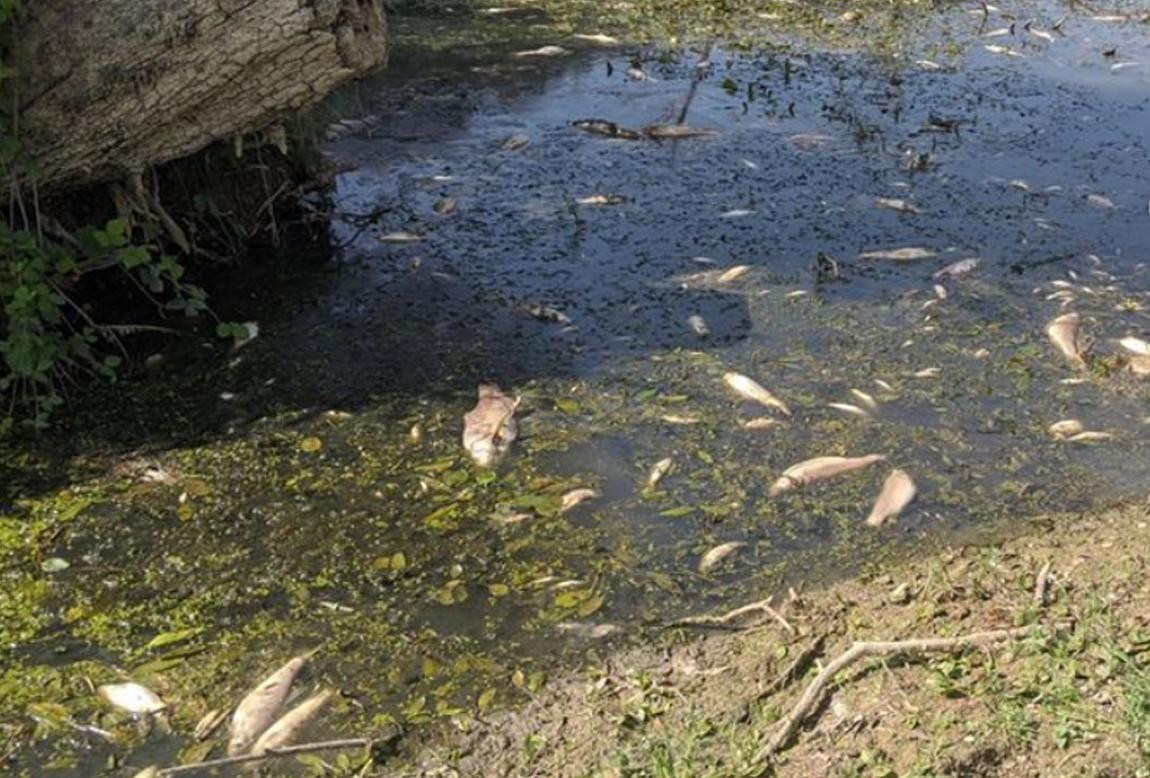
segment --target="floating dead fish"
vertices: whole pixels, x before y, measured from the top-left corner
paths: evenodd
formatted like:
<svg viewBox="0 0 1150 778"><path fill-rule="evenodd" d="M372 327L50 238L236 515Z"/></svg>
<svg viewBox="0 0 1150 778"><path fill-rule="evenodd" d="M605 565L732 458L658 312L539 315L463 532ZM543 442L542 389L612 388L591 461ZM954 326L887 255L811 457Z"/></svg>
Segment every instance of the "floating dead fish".
<svg viewBox="0 0 1150 778"><path fill-rule="evenodd" d="M583 205L614 205L621 204L626 202L626 198L620 195L612 194L595 194L576 199L576 203Z"/></svg>
<svg viewBox="0 0 1150 778"><path fill-rule="evenodd" d="M643 138L642 134L638 131L623 127L613 122L600 119L587 119L573 121L571 125L583 131L608 137L630 140L639 140Z"/></svg>
<svg viewBox="0 0 1150 778"><path fill-rule="evenodd" d="M920 213L919 209L911 203L903 199L877 197L876 204L881 207L900 212L907 213Z"/></svg>
<svg viewBox="0 0 1150 778"><path fill-rule="evenodd" d="M861 390L852 388L850 391L852 395L862 403L864 407L873 412L878 411L878 404L873 396Z"/></svg>
<svg viewBox="0 0 1150 778"><path fill-rule="evenodd" d="M663 479L671 470L673 466L673 460L670 456L656 462L649 471L645 482L644 491L653 491Z"/></svg>
<svg viewBox="0 0 1150 778"><path fill-rule="evenodd" d="M863 418L871 418L870 412L860 407L846 403L833 402L828 404L828 407L845 413Z"/></svg>
<svg viewBox="0 0 1150 778"><path fill-rule="evenodd" d="M877 527L881 526L889 519L897 517L914 499L917 492L915 484L911 478L905 471L896 468L891 471L884 483L879 495L866 520L868 526Z"/></svg>
<svg viewBox="0 0 1150 778"><path fill-rule="evenodd" d="M134 774L131 778L157 778L160 774L158 765L151 765Z"/></svg>
<svg viewBox="0 0 1150 778"><path fill-rule="evenodd" d="M517 133L504 140L500 146L501 149L511 151L522 149L530 144L530 138L526 135L522 133Z"/></svg>
<svg viewBox="0 0 1150 778"><path fill-rule="evenodd" d="M674 414L665 414L660 417L663 421L671 424L684 425L690 425L699 423L700 421L699 417L689 416L685 416Z"/></svg>
<svg viewBox="0 0 1150 778"><path fill-rule="evenodd" d="M559 631L580 639L602 639L624 632L623 627L608 623L601 623L597 624L578 622L560 622L554 626Z"/></svg>
<svg viewBox="0 0 1150 778"><path fill-rule="evenodd" d="M681 124L667 125L657 125L644 126L642 133L650 138L659 140L666 139L679 139L714 136L720 134L716 130L696 128Z"/></svg>
<svg viewBox="0 0 1150 778"><path fill-rule="evenodd" d="M1054 438L1059 440L1063 440L1080 433L1085 429L1082 422L1076 419L1064 419L1050 425L1047 429L1048 433Z"/></svg>
<svg viewBox="0 0 1150 778"><path fill-rule="evenodd" d="M796 299L804 297L809 296L810 292L806 290L795 290L787 293L784 297L788 299Z"/></svg>
<svg viewBox="0 0 1150 778"><path fill-rule="evenodd" d="M937 367L931 367L915 372L912 376L919 379L931 379L939 377L941 374L941 368Z"/></svg>
<svg viewBox="0 0 1150 778"><path fill-rule="evenodd" d="M1141 356L1150 356L1150 343L1140 338L1131 336L1119 339L1119 344L1130 353Z"/></svg>
<svg viewBox="0 0 1150 778"><path fill-rule="evenodd" d="M745 542L728 542L719 545L712 548L702 555L698 564L698 573L705 574L720 564L725 560L747 545Z"/></svg>
<svg viewBox="0 0 1150 778"><path fill-rule="evenodd" d="M542 322L565 325L571 324L571 319L561 311L552 307L534 303L519 304L513 309L516 313L533 318Z"/></svg>
<svg viewBox="0 0 1150 778"><path fill-rule="evenodd" d="M561 506L560 511L565 512L572 509L587 500L595 498L599 496L598 492L592 489L586 488L578 488L565 493L561 498Z"/></svg>
<svg viewBox="0 0 1150 778"><path fill-rule="evenodd" d="M1033 27L1027 27L1027 32L1048 42L1052 42L1055 40L1055 36L1051 33L1041 29Z"/></svg>
<svg viewBox="0 0 1150 778"><path fill-rule="evenodd" d="M933 290L936 296L939 300L946 300L948 297L948 292L946 288L940 284L936 284L933 286Z"/></svg>
<svg viewBox="0 0 1150 778"><path fill-rule="evenodd" d="M571 53L566 49L557 45L546 45L536 49L520 51L515 53L515 56L519 58L532 57L552 57L561 56Z"/></svg>
<svg viewBox="0 0 1150 778"><path fill-rule="evenodd" d="M920 59L922 60L916 60L915 64L923 70L932 71L942 70L942 66L930 60Z"/></svg>
<svg viewBox="0 0 1150 778"><path fill-rule="evenodd" d="M639 81L656 81L657 79L648 75L642 69L635 67L630 67L626 72L627 77L632 80Z"/></svg>
<svg viewBox="0 0 1150 778"><path fill-rule="evenodd" d="M788 137L788 141L799 151L811 151L817 148L824 143L832 140L832 136L817 134L797 134Z"/></svg>
<svg viewBox="0 0 1150 778"><path fill-rule="evenodd" d="M1112 64L1110 67L1110 71L1116 73L1125 70L1142 66L1142 63L1133 61L1125 61Z"/></svg>
<svg viewBox="0 0 1150 778"><path fill-rule="evenodd" d="M728 372L723 375L724 382L735 392L745 399L757 402L767 407L776 409L786 415L792 415L786 404L751 378L735 372Z"/></svg>
<svg viewBox="0 0 1150 778"><path fill-rule="evenodd" d="M767 429L776 426L780 422L776 419L764 417L760 417L743 422L742 427L748 430L758 430Z"/></svg>
<svg viewBox="0 0 1150 778"><path fill-rule="evenodd" d="M251 750L252 755L261 755L290 744L302 728L312 720L328 703L334 695L333 690L324 690L310 697L286 713L280 718L258 738Z"/></svg>
<svg viewBox="0 0 1150 778"><path fill-rule="evenodd" d="M1008 36L1013 35L1013 27L1006 27L1002 28L994 29L983 34L983 37L990 38Z"/></svg>
<svg viewBox="0 0 1150 778"><path fill-rule="evenodd" d="M409 231L395 231L378 237L380 241L386 243L412 243L419 242L423 240L422 236Z"/></svg>
<svg viewBox="0 0 1150 778"><path fill-rule="evenodd" d="M998 54L1002 54L1010 57L1023 58L1025 55L1013 49L1003 46L995 44L988 44L983 47L987 52Z"/></svg>
<svg viewBox="0 0 1150 778"><path fill-rule="evenodd" d="M728 283L738 279L750 270L750 266L746 265L735 265L721 273L716 280L720 283Z"/></svg>
<svg viewBox="0 0 1150 778"><path fill-rule="evenodd" d="M574 33L572 37L589 42L601 45L608 46L614 45L619 43L618 39L602 33L588 34L578 33Z"/></svg>
<svg viewBox="0 0 1150 778"><path fill-rule="evenodd" d="M1112 433L1096 431L1084 431L1066 438L1067 442L1086 443L1094 443L1109 440L1114 437Z"/></svg>
<svg viewBox="0 0 1150 778"><path fill-rule="evenodd" d="M308 655L301 655L293 658L266 678L242 699L231 718L231 734L227 750L228 756L235 756L246 752L276 720L287 697L294 679L307 661Z"/></svg>
<svg viewBox="0 0 1150 778"><path fill-rule="evenodd" d="M757 212L749 209L731 209L720 214L720 218L729 219L739 218L751 215Z"/></svg>
<svg viewBox="0 0 1150 778"><path fill-rule="evenodd" d="M109 704L134 715L150 715L162 712L168 707L155 692L140 684L133 682L123 682L125 683L107 684L99 686L97 691Z"/></svg>
<svg viewBox="0 0 1150 778"><path fill-rule="evenodd" d="M518 433L518 426L513 416L522 398L517 397L513 399L504 393L496 384L480 384L478 388L478 401L475 407L464 416L463 446L475 462L482 467L494 467L505 457Z"/></svg>
<svg viewBox="0 0 1150 778"><path fill-rule="evenodd" d="M842 457L838 456L818 457L806 460L790 467L772 484L768 491L769 496L774 496L804 487L819 481L866 467L876 462L885 460L885 456L873 454L859 457Z"/></svg>
<svg viewBox="0 0 1150 778"><path fill-rule="evenodd" d="M1079 377L1074 377L1070 378L1065 378L1060 380L1059 383L1066 386L1074 386L1086 384L1089 380L1087 378Z"/></svg>
<svg viewBox="0 0 1150 778"><path fill-rule="evenodd" d="M1046 331L1048 337L1055 347L1069 360L1078 367L1084 369L1086 365L1079 346L1079 334L1081 318L1077 312L1072 312L1057 317L1048 324Z"/></svg>
<svg viewBox="0 0 1150 778"><path fill-rule="evenodd" d="M876 260L887 260L900 262L915 261L936 256L936 252L922 247L905 247L897 249L868 251L860 254L860 258Z"/></svg>
<svg viewBox="0 0 1150 778"><path fill-rule="evenodd" d="M1089 204L1105 209L1113 209L1117 207L1112 200L1102 195L1094 194L1089 194L1086 199Z"/></svg>
<svg viewBox="0 0 1150 778"><path fill-rule="evenodd" d="M695 334L702 338L707 337L710 333L709 328L702 316L696 314L688 317L687 324Z"/></svg>
<svg viewBox="0 0 1150 778"><path fill-rule="evenodd" d="M893 393L897 392L896 391L893 386L888 382L882 379L874 379L874 383L881 389L888 392Z"/></svg>

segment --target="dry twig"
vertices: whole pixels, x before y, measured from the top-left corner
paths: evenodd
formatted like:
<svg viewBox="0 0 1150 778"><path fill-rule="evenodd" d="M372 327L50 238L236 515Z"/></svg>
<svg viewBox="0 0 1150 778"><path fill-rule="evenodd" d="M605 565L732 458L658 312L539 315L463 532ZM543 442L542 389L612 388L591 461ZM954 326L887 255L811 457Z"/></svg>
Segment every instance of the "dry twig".
<svg viewBox="0 0 1150 778"><path fill-rule="evenodd" d="M795 628L776 610L771 606L772 596L763 600L741 606L719 616L699 616L687 617L668 623L669 627L680 627L684 626L729 628L733 623L750 614L758 612L765 613L777 621L791 634L796 634Z"/></svg>
<svg viewBox="0 0 1150 778"><path fill-rule="evenodd" d="M1051 562L1047 561L1040 570L1037 576L1035 586L1033 598L1035 604L1041 608L1045 606L1047 602L1047 597L1050 581Z"/></svg>
<svg viewBox="0 0 1150 778"><path fill-rule="evenodd" d="M370 747L372 740L365 738L346 739L307 743L270 750L258 755L254 754L216 759L163 768L157 772L157 776L169 776L202 770L208 770L220 767L266 760L281 757L326 750Z"/></svg>

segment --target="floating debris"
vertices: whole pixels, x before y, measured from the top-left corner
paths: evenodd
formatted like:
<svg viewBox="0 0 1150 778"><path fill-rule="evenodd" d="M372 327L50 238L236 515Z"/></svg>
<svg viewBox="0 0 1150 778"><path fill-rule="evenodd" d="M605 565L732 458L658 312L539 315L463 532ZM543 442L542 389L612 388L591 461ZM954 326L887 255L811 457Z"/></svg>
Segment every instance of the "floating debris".
<svg viewBox="0 0 1150 778"><path fill-rule="evenodd" d="M864 259L881 260L887 260L901 262L915 261L936 256L936 252L922 247L906 247L890 250L874 250L861 253L859 257Z"/></svg>
<svg viewBox="0 0 1150 778"><path fill-rule="evenodd" d="M877 197L876 204L880 207L904 213L920 213L919 209L914 205L908 201L903 199Z"/></svg>
<svg viewBox="0 0 1150 778"><path fill-rule="evenodd" d="M658 140L665 139L675 139L716 136L720 133L716 130L691 127L683 124L663 125L658 124L645 126L641 131L647 137Z"/></svg>
<svg viewBox="0 0 1150 778"><path fill-rule="evenodd" d="M916 487L912 479L905 471L896 468L891 471L884 483L879 495L866 520L868 526L877 527L881 526L888 520L896 517L914 500L917 493Z"/></svg>
<svg viewBox="0 0 1150 778"><path fill-rule="evenodd" d="M652 492L671 470L673 466L673 460L670 456L656 462L649 471L644 486L644 491Z"/></svg>
<svg viewBox="0 0 1150 778"><path fill-rule="evenodd" d="M709 336L710 332L708 325L702 316L696 314L688 317L687 324L695 334L702 338Z"/></svg>
<svg viewBox="0 0 1150 778"><path fill-rule="evenodd" d="M1048 433L1057 440L1064 440L1078 434L1084 430L1082 422L1076 419L1064 419L1050 425L1047 429Z"/></svg>
<svg viewBox="0 0 1150 778"><path fill-rule="evenodd" d="M97 690L101 697L112 705L133 715L152 715L162 712L168 707L155 692L140 684L133 682L100 685Z"/></svg>
<svg viewBox="0 0 1150 778"><path fill-rule="evenodd" d="M521 133L517 133L504 140L499 147L504 150L513 151L524 148L530 144L530 138L525 134Z"/></svg>
<svg viewBox="0 0 1150 778"><path fill-rule="evenodd" d="M564 313L556 308L536 303L524 303L514 307L513 311L521 315L529 317L547 323L567 325L572 323L571 319Z"/></svg>
<svg viewBox="0 0 1150 778"><path fill-rule="evenodd" d="M599 497L599 492L589 488L577 488L562 495L560 511L565 512L570 510L587 500Z"/></svg>
<svg viewBox="0 0 1150 778"><path fill-rule="evenodd" d="M818 457L806 460L790 467L772 484L768 491L769 496L774 496L804 487L819 481L866 467L876 462L886 460L884 455L871 454L859 457L846 457L836 456Z"/></svg>
<svg viewBox="0 0 1150 778"><path fill-rule="evenodd" d="M1070 361L1080 368L1085 369L1086 365L1079 346L1079 339L1081 318L1077 312L1071 312L1057 317L1048 324L1046 331L1048 337L1055 347Z"/></svg>
<svg viewBox="0 0 1150 778"><path fill-rule="evenodd" d="M505 457L518 433L518 429L514 414L521 400L518 396L512 399L495 384L480 384L478 388L478 401L475 407L464 416L463 446L475 462L482 467L494 467Z"/></svg>
<svg viewBox="0 0 1150 778"><path fill-rule="evenodd" d="M1119 340L1119 344L1130 353L1141 356L1150 356L1150 342L1137 337L1129 336Z"/></svg>
<svg viewBox="0 0 1150 778"><path fill-rule="evenodd" d="M630 140L639 140L643 138L642 134L638 131L623 127L613 122L600 119L586 119L573 121L571 125L583 131L608 137Z"/></svg>
<svg viewBox="0 0 1150 778"><path fill-rule="evenodd" d="M819 134L797 134L788 137L788 140L796 150L803 151L811 151L817 149L820 145L833 139L832 136Z"/></svg>
<svg viewBox="0 0 1150 778"><path fill-rule="evenodd" d="M957 279L962 277L968 274L978 267L980 263L980 259L976 258L968 258L949 264L932 275L934 279L948 278Z"/></svg>
<svg viewBox="0 0 1150 778"><path fill-rule="evenodd" d="M705 574L720 564L725 560L747 545L747 543L735 541L721 544L712 548L701 556L697 569L700 574Z"/></svg>
<svg viewBox="0 0 1150 778"><path fill-rule="evenodd" d="M437 201L433 206L433 210L440 215L447 215L455 211L457 203L454 197L446 197Z"/></svg>
<svg viewBox="0 0 1150 778"><path fill-rule="evenodd" d="M261 755L287 745L296 737L300 729L313 719L331 699L334 695L333 690L324 690L314 695L290 710L280 718L258 738L251 750L252 755Z"/></svg>
<svg viewBox="0 0 1150 778"><path fill-rule="evenodd" d="M724 382L734 391L745 399L759 403L767 407L775 409L789 416L791 412L786 404L754 380L744 375L734 372L728 372L723 375Z"/></svg>
<svg viewBox="0 0 1150 778"><path fill-rule="evenodd" d="M569 50L557 45L545 45L535 49L516 52L514 56L519 58L532 57L552 57L563 56L569 54Z"/></svg>
<svg viewBox="0 0 1150 778"><path fill-rule="evenodd" d="M379 241L386 243L393 243L402 244L419 242L423 240L422 236L409 231L396 231L380 236Z"/></svg>
<svg viewBox="0 0 1150 778"><path fill-rule="evenodd" d="M295 657L266 678L242 699L231 718L231 735L227 750L228 756L234 756L247 752L256 741L276 720L289 692L294 679L307 661L308 654Z"/></svg>
<svg viewBox="0 0 1150 778"><path fill-rule="evenodd" d="M554 626L559 631L580 639L603 639L624 632L624 628L618 625L607 623L600 623L596 624L581 622L560 622Z"/></svg>
<svg viewBox="0 0 1150 778"><path fill-rule="evenodd" d="M626 74L629 79L636 81L656 81L657 79L648 75L641 69L637 67L631 67L627 69Z"/></svg>

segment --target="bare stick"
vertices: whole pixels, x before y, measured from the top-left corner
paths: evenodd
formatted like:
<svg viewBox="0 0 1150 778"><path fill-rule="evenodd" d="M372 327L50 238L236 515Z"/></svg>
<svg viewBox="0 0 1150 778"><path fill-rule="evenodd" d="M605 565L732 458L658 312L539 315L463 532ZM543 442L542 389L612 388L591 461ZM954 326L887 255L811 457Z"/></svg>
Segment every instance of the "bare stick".
<svg viewBox="0 0 1150 778"><path fill-rule="evenodd" d="M1033 598L1035 604L1041 608L1045 606L1050 582L1051 561L1047 561L1040 570L1037 576L1035 586Z"/></svg>
<svg viewBox="0 0 1150 778"><path fill-rule="evenodd" d="M373 741L365 738L349 739L308 743L274 749L258 755L254 754L210 760L163 768L158 771L157 776L168 776L238 764L258 761L304 753L338 749L369 747Z"/></svg>
<svg viewBox="0 0 1150 778"><path fill-rule="evenodd" d="M828 664L807 687L801 697L784 720L768 743L755 757L755 762L769 760L787 746L803 722L816 706L827 686L838 673L864 657L877 656L887 657L904 653L920 653L951 652L974 646L979 646L1002 642L1020 637L1028 633L1032 627L1023 627L983 632L952 638L932 638L882 642L855 642L851 647Z"/></svg>
<svg viewBox="0 0 1150 778"><path fill-rule="evenodd" d="M773 598L769 597L760 601L741 606L719 616L699 616L687 617L671 622L668 626L674 627L683 626L710 627L728 627L734 622L749 614L757 612L765 613L773 618L785 627L790 633L794 634L795 630L770 604Z"/></svg>
<svg viewBox="0 0 1150 778"><path fill-rule="evenodd" d="M803 674L812 661L822 650L826 640L826 635L821 635L799 654L791 664L781 673L764 689L757 696L758 701L764 699L780 691Z"/></svg>

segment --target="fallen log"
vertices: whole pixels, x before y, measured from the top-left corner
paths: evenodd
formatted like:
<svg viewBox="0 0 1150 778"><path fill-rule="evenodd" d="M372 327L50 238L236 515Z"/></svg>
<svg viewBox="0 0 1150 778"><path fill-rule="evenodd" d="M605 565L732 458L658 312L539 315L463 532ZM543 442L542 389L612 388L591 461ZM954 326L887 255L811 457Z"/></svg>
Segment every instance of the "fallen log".
<svg viewBox="0 0 1150 778"><path fill-rule="evenodd" d="M268 128L286 114L307 107L344 82L386 64L386 24L381 0L39 0L29 4L15 31L11 62L19 74L13 86L20 140L39 165L37 184L42 192L130 178L153 166L192 154L213 142Z"/></svg>

